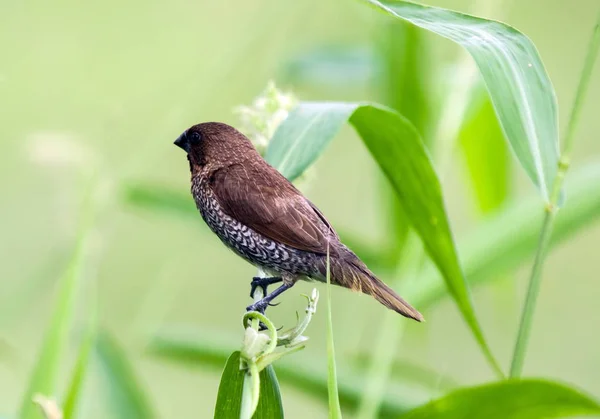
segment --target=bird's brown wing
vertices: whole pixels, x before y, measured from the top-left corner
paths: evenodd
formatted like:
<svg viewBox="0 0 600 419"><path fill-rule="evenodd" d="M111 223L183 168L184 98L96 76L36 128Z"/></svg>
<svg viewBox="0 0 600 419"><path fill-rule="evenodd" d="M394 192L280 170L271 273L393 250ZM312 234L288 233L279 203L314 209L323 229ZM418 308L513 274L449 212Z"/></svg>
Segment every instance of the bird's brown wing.
<svg viewBox="0 0 600 419"><path fill-rule="evenodd" d="M235 165L217 170L211 178L211 188L224 212L238 221L268 238L297 249L322 254L327 252L328 239L337 242L338 237L321 213L290 183L274 169L268 166L259 170L239 165Z"/></svg>

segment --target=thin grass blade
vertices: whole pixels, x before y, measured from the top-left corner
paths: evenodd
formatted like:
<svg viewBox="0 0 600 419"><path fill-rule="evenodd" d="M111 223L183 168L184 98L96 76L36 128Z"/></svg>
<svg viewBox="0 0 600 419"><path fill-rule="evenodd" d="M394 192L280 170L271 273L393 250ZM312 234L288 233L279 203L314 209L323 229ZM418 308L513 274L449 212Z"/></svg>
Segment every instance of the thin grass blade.
<svg viewBox="0 0 600 419"><path fill-rule="evenodd" d="M328 370L328 381L329 419L341 419L342 417L338 390L334 343L332 316L331 291L329 247L327 250L326 276L327 290L327 348Z"/></svg>
<svg viewBox="0 0 600 419"><path fill-rule="evenodd" d="M102 374L103 382L102 392L105 398L105 404L111 413L110 417L116 419L128 419L135 418L151 419L157 417L151 406L149 399L140 383L126 354L113 336L104 331L97 334L95 349L97 363Z"/></svg>
<svg viewBox="0 0 600 419"><path fill-rule="evenodd" d="M58 285L59 293L48 329L22 401L18 416L23 419L42 418L38 407L33 404L33 397L37 394L47 397L55 397L57 392L56 386L60 373L59 368L66 349L70 330L75 319L74 318L78 292L84 275L83 271L86 263L87 249L87 242L92 228L94 211L91 192L88 192L83 204L80 214L81 219L74 251L63 276Z"/></svg>

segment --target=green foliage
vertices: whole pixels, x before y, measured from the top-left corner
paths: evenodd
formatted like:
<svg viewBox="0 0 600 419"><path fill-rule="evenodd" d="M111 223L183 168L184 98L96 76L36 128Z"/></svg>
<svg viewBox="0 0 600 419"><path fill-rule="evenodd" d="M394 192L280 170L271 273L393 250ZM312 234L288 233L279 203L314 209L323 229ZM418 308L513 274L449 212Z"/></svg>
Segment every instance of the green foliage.
<svg viewBox="0 0 600 419"><path fill-rule="evenodd" d="M501 274L513 271L532 257L536 249L539 230L543 215L536 211L540 201L534 197L509 203L502 212L491 218L485 219L469 234L457 243L464 262L465 273L471 288L501 279ZM572 174L565 184L569 194L569 204L561 210L561 216L557 219L551 246L555 247L587 228L600 217L600 190L597 186L600 182L600 163L590 163ZM234 339L217 339L214 332L205 331L197 334L175 332L159 334L150 344L150 352L163 358L191 365L221 366L226 359L228 353L235 345ZM289 386L294 386L321 399L327 396L327 381L325 375L310 371L300 371L291 363L278 363L279 378ZM415 303L420 308L433 307L448 296L448 289L433 266L428 266L414 289ZM361 388L358 382L343 380L340 384L340 399L344 407L354 407ZM422 378L399 367L397 379L408 380L413 386L422 382ZM386 411L394 411L404 405L397 406L390 399L384 398L383 406ZM161 211L161 207L144 207L145 209ZM430 377L437 384L436 373L432 372ZM375 262L378 255L368 255ZM360 251L367 254L370 249L364 248ZM448 385L452 383L451 378L446 378ZM210 335L210 340L202 338Z"/></svg>
<svg viewBox="0 0 600 419"><path fill-rule="evenodd" d="M448 419L471 418L502 419L558 418L573 416L600 414L600 405L592 399L576 390L560 384L542 380L508 380L500 382L460 389L400 416L401 419Z"/></svg>
<svg viewBox="0 0 600 419"><path fill-rule="evenodd" d="M567 182L569 204L555 221L557 199L569 162L563 155L559 166L557 112L555 93L535 47L525 35L508 25L443 9L402 1L366 0L399 20L386 22L385 35L376 48L341 59L346 67L359 66L350 76L362 80L375 74L381 98L390 108L367 103L302 102L276 131L266 152L266 159L292 181L314 163L346 122L352 124L391 185L393 194L385 211L394 226L386 233L395 237L368 244L351 232L342 232L342 239L382 276L409 276L398 267L399 250L416 251L415 264L421 269L421 248L406 237L409 223L419 235L433 263L427 263L411 290L411 301L421 310L451 295L492 367L502 375L482 332L471 301L469 287L496 280L536 256L519 339L516 345L511 376L520 374L545 256L550 249L591 224L600 214L600 163L575 172ZM431 401L437 391L458 387L453 378L394 359L401 328L381 321L383 343L390 342L387 360L375 359L380 353L374 344L371 353L361 355L342 367L339 382L334 352L329 272L327 276L328 371L288 360L277 361L280 381L329 405L330 417L341 418L341 406L353 412L368 396L364 386L371 384L365 363L381 367L371 407L364 411L392 418L549 418L579 415L600 415L600 404L572 387L544 380L511 380L460 388L420 406L394 386L423 387ZM464 104L471 103L457 139L448 137L448 146L459 140L479 209L486 216L455 245L438 178L425 145L436 155L439 139L429 135L435 125L431 86L436 68L423 63L429 49L421 27L464 46L476 62L488 92L477 86L473 95L466 89ZM149 352L167 360L219 368L225 363L215 409L215 418L251 417L267 419L284 417L278 380L270 363L282 355L273 353L264 364L254 363L255 374L249 374L244 350L226 357L238 343L218 342L214 333L204 333L201 340L171 334L156 336L149 345ZM86 325L62 407L65 419L77 417L89 372L99 372L104 379L97 397L114 418L152 418L157 416L124 351L110 334L97 331L96 308L87 307L83 316ZM58 286L58 299L19 411L19 419L41 417L32 400L37 393L51 400L56 393L69 335L75 321L77 296L82 280L93 208L86 200L75 251ZM121 189L125 200L132 205L200 222L190 194L155 185L130 183ZM510 201L510 164L504 136L529 177L539 187L547 205L545 218L537 198ZM570 146L600 40L600 21L593 37L566 136L567 150ZM301 64L306 73L323 60L322 56ZM264 344L274 349L280 340L272 338ZM333 74L338 84L343 77Z"/></svg>
<svg viewBox="0 0 600 419"><path fill-rule="evenodd" d="M239 345L233 337L217 339L212 337L219 332L204 330L168 330L154 336L149 345L147 352L159 359L184 365L187 368L210 367L214 369L220 369L227 360L232 348ZM277 376L280 382L289 387L293 387L314 398L326 404L328 403L328 373L322 369L316 368L308 364L303 364L300 369L297 363L284 359L277 362ZM343 408L354 409L357 405L364 388L364 383L361 376L345 374L340 379L338 384L340 404ZM382 411L392 415L406 411L408 407L415 404L398 393L389 392L385 395L382 405ZM410 387L414 384L409 377L403 377Z"/></svg>
<svg viewBox="0 0 600 419"><path fill-rule="evenodd" d="M97 330L97 320L96 305L92 303L89 309L89 318L85 334L82 339L70 383L68 387L63 407L63 415L65 419L77 418L78 404L79 404L84 387L85 379L88 374L91 364L90 359L95 347Z"/></svg>
<svg viewBox="0 0 600 419"><path fill-rule="evenodd" d="M293 110L284 122L280 125L270 143L265 156L266 160L289 180L293 181L313 163L346 122L359 105L350 103L301 103Z"/></svg>
<svg viewBox="0 0 600 419"><path fill-rule="evenodd" d="M512 272L534 256L537 248L540 227L542 223L544 214L539 211L539 201L533 197L512 202L506 206L502 212L481 222L474 230L458 243L459 251L462 257L465 274L471 287L481 285L490 281L499 279L499 275ZM600 217L600 191L597 186L600 182L600 161L587 165L572 174L565 184L569 194L569 204L561 210L561 216L557 218L550 246L550 250L587 228ZM415 294L419 306L434 306L448 293L433 267L428 267L416 287Z"/></svg>
<svg viewBox="0 0 600 419"><path fill-rule="evenodd" d="M112 335L105 331L98 334L95 344L95 353L99 371L104 379L101 390L106 406L110 411L110 417L117 419L151 419L157 417L143 388L137 379L132 366L125 352Z"/></svg>
<svg viewBox="0 0 600 419"><path fill-rule="evenodd" d="M510 370L510 377L520 377L523 366L528 342L532 327L534 314L541 285L543 268L550 242L558 207L561 203L561 191L566 174L569 168L575 130L591 76L592 70L597 56L600 50L600 12L599 10L595 27L590 40L582 72L580 78L564 141L564 148L561 154L556 177L552 184L550 198L545 210L545 215L540 234L539 242L530 276L527 294L521 317L518 333L513 353Z"/></svg>
<svg viewBox="0 0 600 419"><path fill-rule="evenodd" d="M540 189L546 202L550 197L550 189L556 175L558 166L558 114L555 93L535 46L525 35L508 25L444 9L426 6L403 1L392 1L366 0L392 15L458 43L470 53L477 65L488 90L503 129L519 161L531 179Z"/></svg>
<svg viewBox="0 0 600 419"><path fill-rule="evenodd" d="M41 413L33 401L34 396L39 394L45 397L50 397L56 394L56 387L60 372L60 367L66 348L70 330L75 319L75 315L78 292L81 284L86 255L86 247L91 228L94 209L92 205L91 192L89 192L84 201L80 214L81 219L74 250L65 272L58 286L59 294L44 341L41 347L36 364L30 378L28 387L23 398L18 417L25 419L41 417Z"/></svg>
<svg viewBox="0 0 600 419"><path fill-rule="evenodd" d="M337 377L337 372L335 356L332 316L331 289L330 267L329 250L328 248L327 259L327 272L326 276L327 290L327 348L328 370L328 377L327 382L328 394L329 416L330 419L341 419L342 417L339 396Z"/></svg>
<svg viewBox="0 0 600 419"><path fill-rule="evenodd" d="M180 216L185 215L192 217L196 220L198 213L193 201L190 197L189 193L184 193L171 188L154 184L150 185L140 184L125 184L121 192L125 200L136 206L158 210Z"/></svg>
<svg viewBox="0 0 600 419"><path fill-rule="evenodd" d="M459 141L464 156L467 169L478 208L481 213L485 214L499 210L508 200L511 180L509 152L505 142L503 133L498 121L488 94L483 87L479 86L474 92L472 102L461 129Z"/></svg>
<svg viewBox="0 0 600 419"><path fill-rule="evenodd" d="M243 388L247 373L240 368L240 352L235 350L227 360L226 364L221 377L215 409L214 419L220 419L239 418L241 411ZM260 372L260 397L257 408L252 418L257 419L275 419L284 417L279 386L273 367L270 365Z"/></svg>
<svg viewBox="0 0 600 419"><path fill-rule="evenodd" d="M411 24L393 21L384 25L378 37L376 45L378 62L381 66L376 83L382 103L394 109L407 118L417 129L427 144L430 138L429 133L431 129L432 105L430 85L432 72L427 63L429 56L429 46L425 40L423 31Z"/></svg>
<svg viewBox="0 0 600 419"><path fill-rule="evenodd" d="M419 135L411 124L395 111L379 106L363 104L333 103L302 103L290 114L277 131L267 151L267 160L284 174L293 179L294 174L303 172L313 161L317 154L316 150L322 150L339 130L347 117L354 127L396 191L404 213L420 236L430 256L436 264L467 323L496 372L501 375L500 368L490 352L476 318L454 246L438 180L429 157ZM288 153L290 149L309 149L311 153Z"/></svg>

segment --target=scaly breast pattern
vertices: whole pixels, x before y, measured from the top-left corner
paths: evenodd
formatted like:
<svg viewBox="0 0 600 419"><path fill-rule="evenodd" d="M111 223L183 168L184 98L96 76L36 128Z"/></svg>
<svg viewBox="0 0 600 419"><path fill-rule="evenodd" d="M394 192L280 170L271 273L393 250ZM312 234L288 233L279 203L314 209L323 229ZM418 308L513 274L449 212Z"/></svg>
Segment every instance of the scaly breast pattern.
<svg viewBox="0 0 600 419"><path fill-rule="evenodd" d="M266 237L224 213L206 180L195 178L192 183L192 192L198 209L209 228L215 233L226 246L251 263L275 274L283 274L309 276L316 272L320 257L312 253L292 248L286 245L272 240Z"/></svg>

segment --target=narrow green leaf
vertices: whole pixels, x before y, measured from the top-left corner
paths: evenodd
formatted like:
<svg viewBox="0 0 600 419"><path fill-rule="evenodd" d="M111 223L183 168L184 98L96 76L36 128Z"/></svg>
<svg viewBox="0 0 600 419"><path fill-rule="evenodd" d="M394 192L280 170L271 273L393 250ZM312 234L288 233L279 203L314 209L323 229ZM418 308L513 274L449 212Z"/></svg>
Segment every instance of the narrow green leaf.
<svg viewBox="0 0 600 419"><path fill-rule="evenodd" d="M150 209L157 211L183 216L192 216L197 217L198 213L190 196L189 192L185 193L179 191L172 188L154 184L135 183L131 183L125 185L121 193L124 201L129 204L137 207Z"/></svg>
<svg viewBox="0 0 600 419"><path fill-rule="evenodd" d="M543 380L509 380L473 387L460 389L400 416L403 419L455 419L464 418L509 419L551 418L586 415L600 415L600 405L594 400L574 389L557 383Z"/></svg>
<svg viewBox="0 0 600 419"><path fill-rule="evenodd" d="M243 392L244 380L246 375L244 371L240 369L240 352L235 350L227 360L226 364L221 377L215 409L214 418L219 419L239 418ZM252 419L276 419L284 417L280 391L278 382L273 368L270 364L267 368L260 372L260 396L257 408Z"/></svg>
<svg viewBox="0 0 600 419"><path fill-rule="evenodd" d="M98 333L96 341L96 358L104 379L104 384L103 388L106 399L106 405L111 413L110 417L117 419L129 419L133 418L150 419L156 417L145 393L137 379L130 363L124 351L112 336L106 332Z"/></svg>
<svg viewBox="0 0 600 419"><path fill-rule="evenodd" d="M482 85L474 90L471 104L459 135L459 142L466 162L466 166L475 196L478 208L481 213L485 214L496 211L504 205L509 196L509 189L511 180L509 152L505 141L504 136L488 94Z"/></svg>
<svg viewBox="0 0 600 419"><path fill-rule="evenodd" d="M365 0L392 15L458 43L468 51L476 62L488 90L503 129L519 161L531 179L540 189L545 201L549 200L551 186L556 175L558 159L558 130L557 103L553 87L534 44L524 34L505 24L439 8L431 7L404 1Z"/></svg>
<svg viewBox="0 0 600 419"><path fill-rule="evenodd" d="M327 292L327 349L328 371L328 378L327 382L328 392L329 419L342 419L337 379L337 372L335 356L332 315L331 290L330 268L329 248L327 250L326 276Z"/></svg>
<svg viewBox="0 0 600 419"><path fill-rule="evenodd" d="M532 258L537 248L540 228L544 214L539 211L539 202L533 198L520 200L509 205L499 214L482 222L473 232L459 242L459 248L469 285L473 286L497 279L504 273L509 273ZM551 248L565 241L584 229L600 217L600 162L591 163L572 173L565 183L569 191L569 204L562 209L554 224L554 229L550 244ZM428 266L415 290L416 304L420 307L432 305L449 294L433 266Z"/></svg>
<svg viewBox="0 0 600 419"><path fill-rule="evenodd" d="M343 125L345 116L354 127L394 188L407 218L420 236L429 255L440 271L458 307L489 362L500 376L501 371L488 346L478 323L456 253L442 197L440 184L421 139L414 127L403 117L395 111L378 105L341 103L302 103L293 110L277 131L267 151L267 160L290 179L301 173L312 163Z"/></svg>
<svg viewBox="0 0 600 419"><path fill-rule="evenodd" d="M429 119L431 111L427 86L429 82L429 67L426 63L428 56L428 49L423 36L423 32L414 26L406 23L391 22L384 26L377 37L377 49L379 60L381 64L380 74L376 81L382 103L394 109L411 121L426 141L431 125ZM392 246L396 262L406 240L410 225L395 192L388 182L382 181L381 190L385 201L384 206L388 220L386 224L391 227L386 237L392 240Z"/></svg>
<svg viewBox="0 0 600 419"><path fill-rule="evenodd" d="M60 364L67 345L69 332L74 320L75 309L77 301L77 292L83 276L83 268L85 264L87 241L92 224L93 210L89 192L84 201L81 213L81 224L79 228L77 241L74 250L63 277L58 284L59 293L46 335L40 350L36 364L30 378L28 386L23 398L18 416L23 419L36 418L42 418L39 409L33 402L34 395L39 394L48 397L56 396L56 385L59 375Z"/></svg>
<svg viewBox="0 0 600 419"><path fill-rule="evenodd" d="M428 63L429 49L421 31L413 25L402 22L389 22L382 27L377 39L377 47L378 55L381 66L380 74L376 81L378 86L382 103L397 111L411 121L426 141L431 127L430 112L431 112L430 95L428 89L431 65Z"/></svg>
<svg viewBox="0 0 600 419"><path fill-rule="evenodd" d="M349 103L336 103L316 102L314 103L303 103L293 109L287 119L277 129L270 143L265 155L266 160L288 179L293 180L305 171L309 165L313 163L357 108L357 104Z"/></svg>
<svg viewBox="0 0 600 419"><path fill-rule="evenodd" d="M85 334L80 345L76 362L63 406L63 415L64 419L71 419L76 417L77 409L83 389L85 380L90 363L90 356L94 349L97 330L97 311L95 301L96 295L93 296L94 301L91 308L88 309L89 315L88 323L86 329Z"/></svg>

